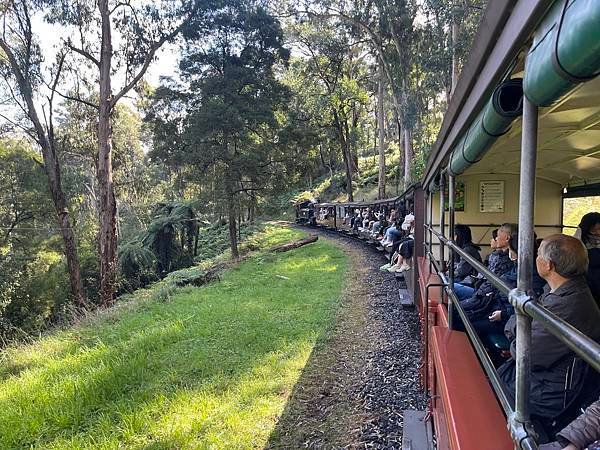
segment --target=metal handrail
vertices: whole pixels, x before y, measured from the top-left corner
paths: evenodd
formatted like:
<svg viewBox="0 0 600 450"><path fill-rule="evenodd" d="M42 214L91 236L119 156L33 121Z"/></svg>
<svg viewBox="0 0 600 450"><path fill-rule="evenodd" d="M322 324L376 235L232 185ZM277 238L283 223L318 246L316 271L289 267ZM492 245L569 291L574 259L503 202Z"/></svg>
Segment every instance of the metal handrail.
<svg viewBox="0 0 600 450"><path fill-rule="evenodd" d="M496 275L492 272L479 261L467 253L453 242L428 225L424 226L435 235L442 242L456 252L475 269L481 274L497 288L506 295L510 292L511 288L507 285Z"/></svg>
<svg viewBox="0 0 600 450"><path fill-rule="evenodd" d="M496 369L488 353L485 349L482 342L467 316L456 295L448 286L447 291L448 295L452 297L452 301L455 309L459 314L462 320L468 335L474 347L478 357L490 382L503 409L506 416L508 417L514 412L504 390L503 384L499 377Z"/></svg>
<svg viewBox="0 0 600 450"><path fill-rule="evenodd" d="M490 223L492 224L484 223L474 224L468 223L460 223L471 228L489 228L493 227L500 228L503 224L496 224ZM577 226L573 226L561 224L552 225L542 224L534 225L535 228L564 228L577 229ZM439 227L440 223L432 223L432 226Z"/></svg>
<svg viewBox="0 0 600 450"><path fill-rule="evenodd" d="M525 313L537 321L552 334L559 339L597 371L600 372L600 345L565 321L552 313L542 306L534 302L530 298L523 303L523 309ZM466 253L452 241L446 238L428 225L424 226L436 235L438 239L458 253L475 269L499 289L504 294L508 295L511 289L499 278L474 258Z"/></svg>
<svg viewBox="0 0 600 450"><path fill-rule="evenodd" d="M507 417L514 412L504 390L503 385L499 378L496 370L481 340L477 334L453 290L449 288L448 281L443 272L440 272L438 263L431 252L428 252L428 256L432 262L445 288L447 295L450 297L455 309L459 314L465 327L468 336L473 344L478 357L483 366L485 372L488 377L504 411Z"/></svg>
<svg viewBox="0 0 600 450"><path fill-rule="evenodd" d="M546 329L570 348L598 372L600 372L600 345L577 329L537 303L528 300L523 306L524 311L531 317L541 323Z"/></svg>

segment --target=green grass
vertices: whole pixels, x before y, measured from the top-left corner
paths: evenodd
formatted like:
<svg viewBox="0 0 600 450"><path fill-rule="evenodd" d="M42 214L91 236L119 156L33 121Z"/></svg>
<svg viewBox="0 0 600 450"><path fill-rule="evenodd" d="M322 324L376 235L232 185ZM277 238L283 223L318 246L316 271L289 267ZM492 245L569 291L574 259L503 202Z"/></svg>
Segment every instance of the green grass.
<svg viewBox="0 0 600 450"><path fill-rule="evenodd" d="M259 253L224 274L220 282L199 288L179 288L168 302L151 300L151 296L136 298L89 319L87 324L56 332L33 343L9 348L0 353L0 448L153 449L219 449L258 448L264 446L315 343L332 321L338 302L347 262L342 252L327 242L320 241L289 252L278 254ZM298 237L301 233L275 225L255 240L264 248Z"/></svg>
<svg viewBox="0 0 600 450"><path fill-rule="evenodd" d="M600 211L600 196L595 196L591 197L571 198L564 199L563 214L563 224L576 227L578 226L583 215L590 212ZM576 229L565 229L565 234L573 235Z"/></svg>

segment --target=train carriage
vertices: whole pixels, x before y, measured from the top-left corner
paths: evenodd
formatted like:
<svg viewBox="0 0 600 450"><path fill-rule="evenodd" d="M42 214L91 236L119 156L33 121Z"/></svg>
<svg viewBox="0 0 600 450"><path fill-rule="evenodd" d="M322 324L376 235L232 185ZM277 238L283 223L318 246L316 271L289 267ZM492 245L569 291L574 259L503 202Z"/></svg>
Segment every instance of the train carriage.
<svg viewBox="0 0 600 450"><path fill-rule="evenodd" d="M314 224L315 220L314 202L308 200L306 201L299 202L295 205L296 219L296 223L301 224Z"/></svg>
<svg viewBox="0 0 600 450"><path fill-rule="evenodd" d="M316 224L319 226L332 229L336 229L337 223L337 209L335 203L314 203L315 218Z"/></svg>
<svg viewBox="0 0 600 450"><path fill-rule="evenodd" d="M600 76L600 0L520 0L488 2L473 48L456 87L422 179L397 198L367 203L352 203L352 208L401 207L416 214L414 270L405 275L408 293L419 306L422 327L423 357L423 383L432 398L430 408L438 449L535 449L578 413L573 407L584 400L575 394L561 413L542 422L530 416L529 385L531 370L530 340L532 319L565 344L578 356L572 360L587 365L591 374L586 383L600 372L600 345L541 306L531 294L534 259L534 238L570 231L563 223L564 198L600 195ZM452 261L461 255L499 290L509 296L517 317L516 384L514 400L507 394L488 351L473 328L455 293ZM452 231L457 223L468 225L484 256L491 251L488 244L493 230L504 223L519 223L517 288L513 290L455 243ZM495 349L505 356L509 355L500 338ZM564 387L579 392L577 385ZM464 332L455 328L462 321Z"/></svg>
<svg viewBox="0 0 600 450"><path fill-rule="evenodd" d="M424 378L432 396L432 409L439 448L467 449L486 448L537 448L545 433L551 433L570 419L568 409L544 423L539 420L534 434L529 410L530 349L531 319L539 321L596 371L600 368L600 348L598 344L548 312L525 293L531 291L535 236L543 237L566 230L562 222L564 197L600 195L600 78L596 77L600 64L600 1L548 1L490 2L469 61L465 67L442 126L423 178L426 254L420 257L419 289L426 347ZM506 394L493 363L467 318L453 288L452 258L468 256L454 243L451 231L456 223L467 224L473 229L475 242L486 245L492 230L505 222L519 222L519 275L516 290L511 290L474 260L474 265L510 297L517 314L516 397L513 402ZM458 316L465 323L466 333L452 330Z"/></svg>

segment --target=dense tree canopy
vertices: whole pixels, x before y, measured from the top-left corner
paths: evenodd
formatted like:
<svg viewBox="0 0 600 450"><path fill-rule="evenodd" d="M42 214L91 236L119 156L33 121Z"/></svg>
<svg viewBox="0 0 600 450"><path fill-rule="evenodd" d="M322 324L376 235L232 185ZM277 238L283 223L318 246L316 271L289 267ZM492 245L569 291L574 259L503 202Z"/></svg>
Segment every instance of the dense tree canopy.
<svg viewBox="0 0 600 450"><path fill-rule="evenodd" d="M262 0L166 1L84 1L16 0L0 11L6 25L1 33L0 84L4 101L0 105L0 331L3 339L35 331L77 306L108 305L116 292L124 292L160 278L173 269L194 263L203 224L227 224L232 257L237 258L241 224L264 214L282 215L293 199L301 196L337 199L390 195L421 175L485 4L483 0L377 0L373 2L316 0L275 5ZM160 50L166 44L178 62L154 86L145 75L156 65L164 64ZM37 27L41 24L56 29L57 41L48 46Z"/></svg>

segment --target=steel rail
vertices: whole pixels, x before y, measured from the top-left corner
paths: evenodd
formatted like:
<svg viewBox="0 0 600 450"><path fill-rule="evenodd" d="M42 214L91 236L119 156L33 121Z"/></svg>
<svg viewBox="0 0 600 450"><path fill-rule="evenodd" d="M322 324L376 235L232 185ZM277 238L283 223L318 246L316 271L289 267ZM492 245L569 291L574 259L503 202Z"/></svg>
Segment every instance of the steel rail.
<svg viewBox="0 0 600 450"><path fill-rule="evenodd" d="M449 172L448 179L448 199L449 221L449 229L448 233L452 236L455 236L455 177ZM449 247L450 251L449 258L448 274L449 282L449 286L453 289L455 278L454 268L455 260L455 252L453 248ZM448 321L450 329L454 329L454 312L455 304L453 296L449 296L448 305Z"/></svg>
<svg viewBox="0 0 600 450"><path fill-rule="evenodd" d="M457 253L489 281L497 288L506 295L510 292L511 288L504 283L499 277L492 272L479 261L471 256L458 246L455 243L439 233L432 227L427 226L428 229L445 245L451 248Z"/></svg>
<svg viewBox="0 0 600 450"><path fill-rule="evenodd" d="M440 234L444 236L445 230L445 175L443 171L440 175L440 180L439 184L440 192L439 202L440 220ZM440 263L443 269L446 267L444 242L440 240L441 243L440 248Z"/></svg>
<svg viewBox="0 0 600 450"><path fill-rule="evenodd" d="M468 336L473 344L478 357L483 366L486 373L502 407L507 417L514 412L504 390L503 385L499 378L496 370L482 342L467 316L454 291L450 289L445 275L439 271L439 266L432 253L428 253L428 257L432 260L435 267L448 295L452 297L455 309L458 313L462 320Z"/></svg>
<svg viewBox="0 0 600 450"><path fill-rule="evenodd" d="M504 388L504 384L500 379L491 359L476 331L472 325L454 292L447 286L446 289L448 295L453 297L454 308L461 318L465 327L466 332L474 347L478 357L501 405L507 418L514 412L506 394Z"/></svg>
<svg viewBox="0 0 600 450"><path fill-rule="evenodd" d="M462 223L460 224L473 228L485 228L490 227L488 228L494 227L498 228L502 226L502 224L496 224L492 223L488 224L478 224ZM558 224L556 225L547 225L541 224L543 225L534 225L535 228L564 228L577 229L577 226L563 225ZM435 227L439 227L438 223L431 224Z"/></svg>
<svg viewBox="0 0 600 450"><path fill-rule="evenodd" d="M507 418L514 412L504 390L503 385L499 378L496 370L482 342L467 316L457 297L453 290L449 287L447 279L443 273L439 271L439 265L431 252L427 255L432 261L445 288L447 294L452 297L452 301L455 309L461 318L466 330L468 336L473 344L478 357L483 366L486 373L504 411Z"/></svg>
<svg viewBox="0 0 600 450"><path fill-rule="evenodd" d="M526 301L523 307L524 311L533 318L538 321L555 336L568 346L597 371L600 372L600 345L590 338L542 306L532 301ZM492 277L499 283L492 283L503 292L508 295L511 290L495 275L473 258L466 260L491 282L493 282ZM446 241L446 245L456 247L453 249L464 257L469 256L453 243L444 237L439 235L436 230L432 230L433 234ZM435 261L434 266L439 269ZM426 228L430 229L427 225Z"/></svg>
<svg viewBox="0 0 600 450"><path fill-rule="evenodd" d="M600 344L590 338L574 327L540 305L532 301L526 301L523 305L523 310L530 316L541 324L545 328L564 343L594 369L600 373Z"/></svg>

